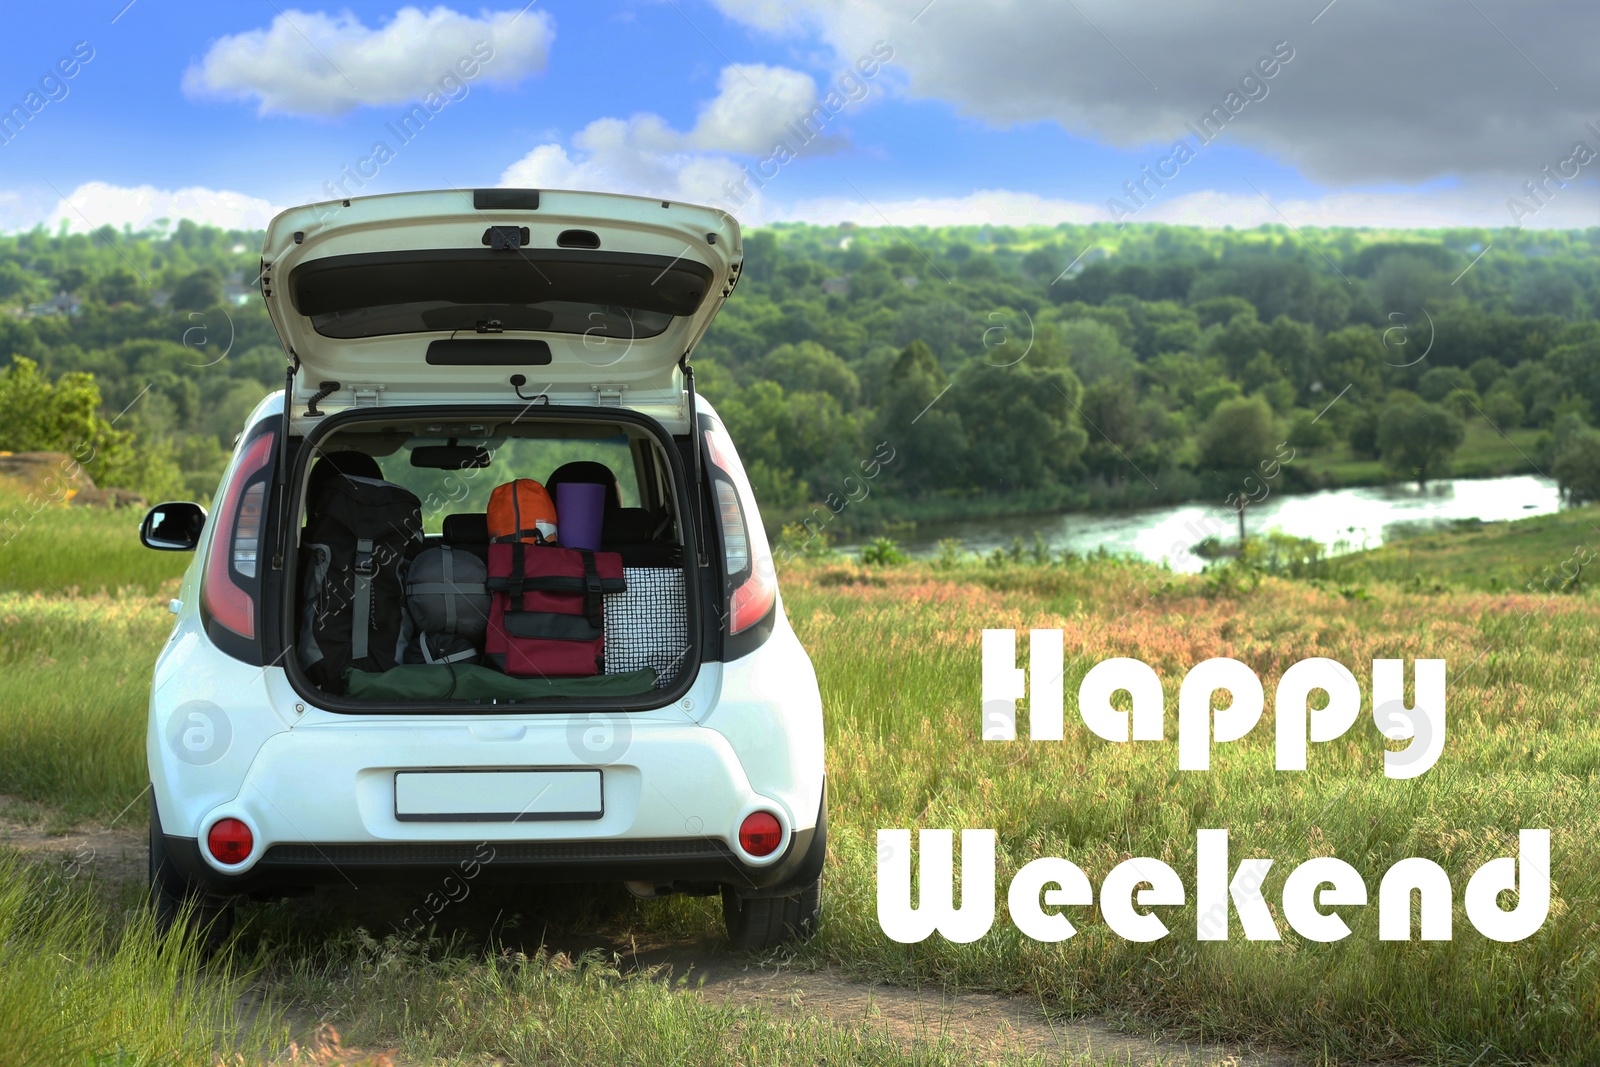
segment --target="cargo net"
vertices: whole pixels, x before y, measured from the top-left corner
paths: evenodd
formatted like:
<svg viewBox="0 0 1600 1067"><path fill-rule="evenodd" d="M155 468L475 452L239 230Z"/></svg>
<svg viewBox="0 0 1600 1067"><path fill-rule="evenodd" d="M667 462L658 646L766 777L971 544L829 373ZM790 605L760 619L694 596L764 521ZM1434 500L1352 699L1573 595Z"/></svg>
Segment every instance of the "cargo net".
<svg viewBox="0 0 1600 1067"><path fill-rule="evenodd" d="M629 567L625 569L626 592L604 595L605 672L609 674L630 672L647 667L656 671L656 688L666 688L676 680L688 656L687 603L684 571L680 568Z"/></svg>

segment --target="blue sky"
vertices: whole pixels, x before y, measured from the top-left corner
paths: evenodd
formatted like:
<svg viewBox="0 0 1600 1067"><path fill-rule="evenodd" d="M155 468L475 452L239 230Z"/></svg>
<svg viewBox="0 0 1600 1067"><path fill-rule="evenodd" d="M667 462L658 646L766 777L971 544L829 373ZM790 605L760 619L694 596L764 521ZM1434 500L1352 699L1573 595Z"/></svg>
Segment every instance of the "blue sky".
<svg viewBox="0 0 1600 1067"><path fill-rule="evenodd" d="M358 192L498 184L577 185L720 203L749 223L791 218L869 223L1084 221L1125 217L1208 224L1587 225L1599 220L1591 171L1572 157L1579 141L1600 149L1600 82L1582 51L1597 15L1579 4L1547 3L1537 21L1505 0L1472 7L1422 0L1399 12L1353 0L1327 5L1010 0L1000 2L691 0L416 8L388 1L293 7L271 0L173 6L160 0L73 1L12 10L0 49L0 109L15 110L0 144L0 228L13 229L66 218L75 228L180 215L257 226L276 208L329 197L330 182ZM485 41L493 52L406 144L392 131L403 115ZM822 113L820 137L778 166L771 151L849 75L880 57ZM763 165L776 173L755 195L735 193L728 180ZM1221 132L1204 144L1190 123L1209 113ZM75 51L88 55L70 78L48 78ZM393 157L373 162L380 141Z"/></svg>

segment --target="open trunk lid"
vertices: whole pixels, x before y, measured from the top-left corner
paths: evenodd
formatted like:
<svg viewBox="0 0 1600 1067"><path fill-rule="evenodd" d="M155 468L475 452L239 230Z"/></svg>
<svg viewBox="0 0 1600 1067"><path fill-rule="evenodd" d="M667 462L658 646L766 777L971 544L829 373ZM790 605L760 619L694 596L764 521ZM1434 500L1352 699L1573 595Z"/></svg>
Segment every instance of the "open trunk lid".
<svg viewBox="0 0 1600 1067"><path fill-rule="evenodd" d="M265 303L292 362L299 361L290 400L295 418L357 406L453 402L504 403L543 397L551 404L617 405L648 412L671 426L687 421L681 366L738 280L742 254L739 226L731 216L709 208L622 195L563 191L487 189L391 194L302 206L280 213L268 227L260 282Z"/></svg>

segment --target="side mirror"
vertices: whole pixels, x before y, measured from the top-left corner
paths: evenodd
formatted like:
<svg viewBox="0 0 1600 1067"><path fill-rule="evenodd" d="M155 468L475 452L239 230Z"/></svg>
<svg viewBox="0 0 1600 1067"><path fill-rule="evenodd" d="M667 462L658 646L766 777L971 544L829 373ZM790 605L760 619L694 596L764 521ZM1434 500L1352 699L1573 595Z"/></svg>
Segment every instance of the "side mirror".
<svg viewBox="0 0 1600 1067"><path fill-rule="evenodd" d="M192 502L165 502L152 507L141 522L140 541L146 548L167 551L193 551L197 546L207 518L205 509Z"/></svg>

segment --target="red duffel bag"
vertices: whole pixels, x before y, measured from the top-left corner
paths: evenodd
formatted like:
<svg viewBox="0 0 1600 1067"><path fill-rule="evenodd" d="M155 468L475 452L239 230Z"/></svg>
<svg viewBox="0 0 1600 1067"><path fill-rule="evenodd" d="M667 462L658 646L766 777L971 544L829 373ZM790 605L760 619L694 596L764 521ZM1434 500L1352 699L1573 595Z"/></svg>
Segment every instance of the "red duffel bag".
<svg viewBox="0 0 1600 1067"><path fill-rule="evenodd" d="M492 594L485 649L488 661L514 677L583 677L604 672L604 594L626 591L622 557L615 552L599 552L519 542L488 545L488 587Z"/></svg>

